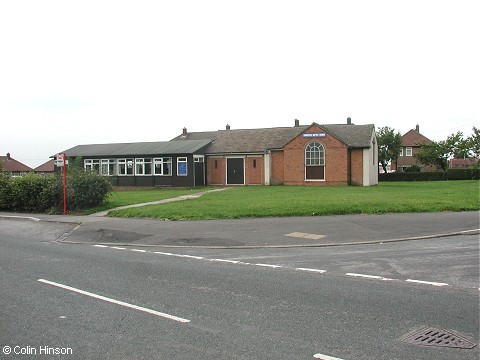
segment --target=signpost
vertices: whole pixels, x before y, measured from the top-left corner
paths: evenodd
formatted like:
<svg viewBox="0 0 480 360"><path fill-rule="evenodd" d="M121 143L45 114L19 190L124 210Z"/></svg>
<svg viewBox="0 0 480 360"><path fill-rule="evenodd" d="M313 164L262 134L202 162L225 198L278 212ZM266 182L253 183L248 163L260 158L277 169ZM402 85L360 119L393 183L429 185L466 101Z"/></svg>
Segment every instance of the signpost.
<svg viewBox="0 0 480 360"><path fill-rule="evenodd" d="M66 154L64 153L60 153L56 155L56 166L59 167L63 168L63 195L64 215L68 214L67 213L67 194L66 189L67 169L67 163Z"/></svg>

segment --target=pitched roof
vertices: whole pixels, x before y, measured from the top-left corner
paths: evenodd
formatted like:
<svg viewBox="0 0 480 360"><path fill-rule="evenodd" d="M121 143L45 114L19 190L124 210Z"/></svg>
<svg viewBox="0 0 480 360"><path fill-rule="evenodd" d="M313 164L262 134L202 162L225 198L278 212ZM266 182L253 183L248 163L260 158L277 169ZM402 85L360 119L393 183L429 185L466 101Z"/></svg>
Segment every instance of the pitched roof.
<svg viewBox="0 0 480 360"><path fill-rule="evenodd" d="M206 152L210 154L221 153L231 153L262 152L268 149L280 149L296 136L303 132L309 126L300 126L287 128L283 127L275 128L251 129L224 130L205 132L197 132L189 133L185 136L181 135L173 139L172 142L203 139L213 139L213 141L207 148Z"/></svg>
<svg viewBox="0 0 480 360"><path fill-rule="evenodd" d="M206 148L206 153L210 154L229 153L242 153L263 152L266 150L282 148L297 136L306 131L313 125L317 125L323 129L328 133L351 147L370 147L371 136L374 130L374 125L319 125L315 123L311 125L304 125L292 127L263 128L259 129L245 129L223 130L204 132L194 132L184 135L180 135L171 140L174 142L187 140L210 139L214 141Z"/></svg>
<svg viewBox="0 0 480 360"><path fill-rule="evenodd" d="M53 172L54 170L54 159L51 159L45 163L35 168L35 172Z"/></svg>
<svg viewBox="0 0 480 360"><path fill-rule="evenodd" d="M330 125L317 125L330 134L350 147L357 148L369 148L371 145L371 141L372 135L375 129L373 124L362 125L344 124L334 124Z"/></svg>
<svg viewBox="0 0 480 360"><path fill-rule="evenodd" d="M410 147L419 146L423 143L431 144L431 140L426 137L418 132L417 130L413 129L412 129L402 136L402 146L408 146Z"/></svg>
<svg viewBox="0 0 480 360"><path fill-rule="evenodd" d="M31 172L32 168L14 159L9 155L11 154L7 154L7 156L0 156L1 170L7 172Z"/></svg>
<svg viewBox="0 0 480 360"><path fill-rule="evenodd" d="M208 139L204 140L195 140L184 142L151 142L129 143L98 144L86 145L79 145L64 151L67 156L125 156L148 155L188 154L195 153L210 143L212 141Z"/></svg>

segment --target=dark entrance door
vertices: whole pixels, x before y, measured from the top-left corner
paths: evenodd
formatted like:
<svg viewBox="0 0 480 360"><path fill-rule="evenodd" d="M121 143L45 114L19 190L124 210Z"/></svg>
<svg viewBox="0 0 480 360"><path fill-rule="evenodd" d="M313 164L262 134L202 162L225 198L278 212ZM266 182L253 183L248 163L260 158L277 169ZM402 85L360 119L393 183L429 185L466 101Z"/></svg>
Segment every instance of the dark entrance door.
<svg viewBox="0 0 480 360"><path fill-rule="evenodd" d="M227 158L227 184L230 185L243 185L244 183L244 159L242 158Z"/></svg>
<svg viewBox="0 0 480 360"><path fill-rule="evenodd" d="M201 161L196 161L194 162L195 170L195 186L204 186L205 184L205 163L201 157Z"/></svg>

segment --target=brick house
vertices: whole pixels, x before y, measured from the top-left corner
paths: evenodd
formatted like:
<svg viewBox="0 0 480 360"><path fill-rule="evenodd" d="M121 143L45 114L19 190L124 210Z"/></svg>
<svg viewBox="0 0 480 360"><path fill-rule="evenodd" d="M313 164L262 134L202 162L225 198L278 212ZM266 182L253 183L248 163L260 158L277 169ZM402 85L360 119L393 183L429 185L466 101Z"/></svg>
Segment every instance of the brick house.
<svg viewBox="0 0 480 360"><path fill-rule="evenodd" d="M414 155L420 151L423 143L430 144L433 142L419 132L419 125L416 125L416 128L410 130L405 134L402 137L401 149L399 157L396 163L394 160L392 163L392 170L396 170L398 172L403 172L405 168L411 167L412 165L416 165L420 167L421 171L435 171L438 169L433 166L427 166L423 165L417 161Z"/></svg>
<svg viewBox="0 0 480 360"><path fill-rule="evenodd" d="M352 125L349 117L346 124L321 125L314 123L310 125L300 125L297 119L293 127L285 127L258 129L248 129L232 130L228 124L225 130L189 133L184 127L183 133L171 141L211 140L210 144L205 149L207 185L353 185L369 186L378 184L378 150L374 125Z"/></svg>
<svg viewBox="0 0 480 360"><path fill-rule="evenodd" d="M33 169L26 165L18 161L11 157L10 153L7 153L6 156L0 156L0 170L7 173L11 174L11 176L21 176L33 171Z"/></svg>

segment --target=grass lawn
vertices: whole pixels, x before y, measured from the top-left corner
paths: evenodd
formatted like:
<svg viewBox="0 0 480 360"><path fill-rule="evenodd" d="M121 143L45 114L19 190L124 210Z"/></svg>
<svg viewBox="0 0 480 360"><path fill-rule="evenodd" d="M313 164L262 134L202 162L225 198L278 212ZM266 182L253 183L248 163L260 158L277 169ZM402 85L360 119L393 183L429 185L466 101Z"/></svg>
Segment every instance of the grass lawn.
<svg viewBox="0 0 480 360"><path fill-rule="evenodd" d="M113 191L105 202L100 206L86 210L82 214L90 214L122 206L134 204L143 203L181 196L209 190L215 188L211 187L197 187L199 188L187 189L161 188L157 189L120 191Z"/></svg>
<svg viewBox="0 0 480 360"><path fill-rule="evenodd" d="M253 186L237 187L224 191L207 194L198 199L110 212L109 216L154 218L174 220L187 219L193 220L208 219L223 219L263 217L307 216L350 214L372 214L414 212L430 212L480 210L480 181L433 181L431 182L385 182L373 187L309 187L287 186Z"/></svg>

